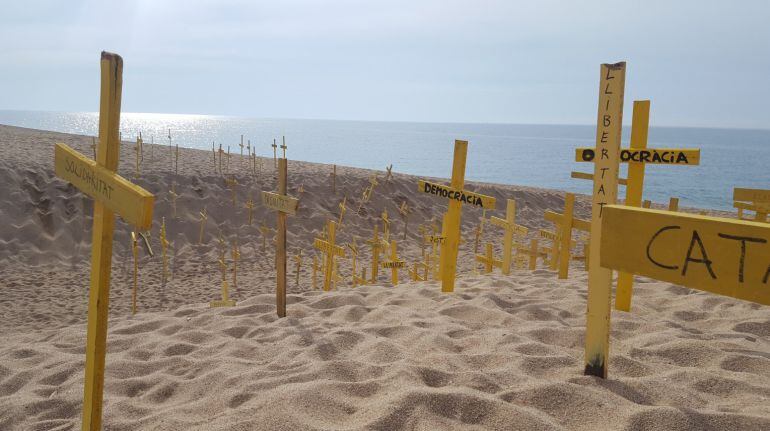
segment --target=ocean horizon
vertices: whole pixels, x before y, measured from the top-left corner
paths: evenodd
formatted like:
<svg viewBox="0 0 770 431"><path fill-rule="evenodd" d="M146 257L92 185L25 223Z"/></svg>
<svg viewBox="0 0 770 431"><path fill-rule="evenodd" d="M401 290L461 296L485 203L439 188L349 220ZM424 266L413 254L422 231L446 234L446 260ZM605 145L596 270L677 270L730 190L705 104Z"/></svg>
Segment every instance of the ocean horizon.
<svg viewBox="0 0 770 431"><path fill-rule="evenodd" d="M208 150L220 145L236 154L240 153L240 139L243 134L244 145L250 140L258 155L272 157L272 142L285 136L290 159L382 170L391 163L395 172L446 178L450 175L454 139L469 140L466 180L547 188L587 194L591 193L591 182L570 178L570 171L593 172L592 164L574 162L575 148L595 146L596 125L564 125L477 123L430 123L395 121L332 120L252 118L212 115L121 113L121 133L123 141L134 141L141 131L145 142ZM670 197L679 197L681 206L727 210L732 210L732 187L770 188L770 130L650 126L648 142L649 148L701 148L700 166L648 166L646 170L644 197L658 203L667 203ZM0 110L0 124L92 136L97 134L98 113ZM623 128L623 148L628 146L630 127ZM621 166L621 176L625 176L625 166ZM630 125L630 112L625 121ZM622 186L619 195L625 195Z"/></svg>

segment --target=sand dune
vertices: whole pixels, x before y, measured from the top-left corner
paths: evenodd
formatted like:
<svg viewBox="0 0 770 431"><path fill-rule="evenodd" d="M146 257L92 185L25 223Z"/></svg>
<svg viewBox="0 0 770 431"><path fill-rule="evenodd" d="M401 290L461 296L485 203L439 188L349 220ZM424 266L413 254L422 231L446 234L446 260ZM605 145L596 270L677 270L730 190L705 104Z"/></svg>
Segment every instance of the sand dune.
<svg viewBox="0 0 770 431"><path fill-rule="evenodd" d="M339 237L343 243L359 238L359 264L369 266L369 247L363 246L384 208L388 210L402 256L411 263L421 256L416 226L442 214L445 206L430 196L416 193L416 177L398 174L387 184L383 173L338 166L337 193L332 195L328 165L289 161L290 192L303 185L299 214L289 219L288 248L305 250L299 285L294 285L294 261L289 262L288 318L275 316L273 249L270 240L263 252L259 223L274 226L276 216L258 204L251 227L243 204L251 193L275 188L271 159L261 159L262 173L252 176L246 158L234 157L231 166L239 183L236 208L222 177L215 172L211 152L181 149L180 175L174 175L169 148L145 145L143 173L136 181L158 196L151 242L154 258L141 251L139 314L130 314L129 227L120 222L116 228L105 388L104 425L109 430L264 429L616 429L621 430L770 429L770 308L638 277L632 313L614 312L609 380L582 376L586 274L575 261L569 280L557 280L553 271L516 271L510 276L473 274L473 234L481 213L464 209L462 229L469 241L461 246L456 293L442 294L436 282L408 282L392 287L388 272L381 271L378 285L349 288L350 259L341 259L340 270L347 280L334 293L311 290L310 246L327 218L336 218L343 195L349 202ZM63 430L79 428L82 393L92 205L73 188L52 177L53 142L64 142L89 155L91 138L86 137L0 126L0 180L5 186L0 198L0 267L3 291L0 306L0 430ZM516 198L519 222L531 228L549 227L542 217L544 209L561 210L564 193L549 190L473 183L469 187L499 199ZM238 239L242 251L237 284L230 292L238 307L209 310L207 302L219 296L218 243L219 234L228 242ZM163 286L157 229L164 216L173 246L170 256L173 277ZM381 176L373 199L359 215L355 211L370 174ZM121 174L133 178L134 147L127 142L122 149ZM413 209L406 242L397 208L405 198ZM204 244L198 245L198 213L205 205L209 215ZM487 225L483 239L495 242L496 253L500 254L500 231ZM176 219L167 196L173 181L179 194ZM588 217L588 202L579 196L576 213ZM503 205L489 215L503 216Z"/></svg>

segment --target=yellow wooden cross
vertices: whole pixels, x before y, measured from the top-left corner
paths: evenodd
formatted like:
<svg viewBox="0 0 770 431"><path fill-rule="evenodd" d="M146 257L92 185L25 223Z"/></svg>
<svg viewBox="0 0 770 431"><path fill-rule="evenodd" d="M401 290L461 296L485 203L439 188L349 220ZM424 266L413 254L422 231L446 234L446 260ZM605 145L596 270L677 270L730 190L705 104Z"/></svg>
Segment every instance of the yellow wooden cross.
<svg viewBox="0 0 770 431"><path fill-rule="evenodd" d="M589 244L587 243L583 243L583 255L581 256L575 256L571 258L574 260L579 261L583 261L584 263L584 267L585 271L588 271L589 263Z"/></svg>
<svg viewBox="0 0 770 431"><path fill-rule="evenodd" d="M170 191L169 192L169 200L171 201L172 207L172 217L176 219L176 201L179 196L176 192L175 189L175 184L176 183L172 182L172 186Z"/></svg>
<svg viewBox="0 0 770 431"><path fill-rule="evenodd" d="M411 212L411 208L409 208L406 200L404 200L399 208L399 213L404 221L404 232L403 239L405 240L407 239L408 229L408 217Z"/></svg>
<svg viewBox="0 0 770 431"><path fill-rule="evenodd" d="M342 201L339 205L340 212L339 215L338 223L341 227L342 224L344 215L346 211L346 196L344 196Z"/></svg>
<svg viewBox="0 0 770 431"><path fill-rule="evenodd" d="M609 345L609 328L612 279L612 270L602 267L599 263L599 249L602 238L601 226L604 206L615 204L617 196L623 104L626 65L624 61L616 64L603 64L600 69L599 104L597 123L596 144L594 163L594 180L592 198L591 239L589 253L588 298L585 343L584 373L605 378L607 373L607 361Z"/></svg>
<svg viewBox="0 0 770 431"><path fill-rule="evenodd" d="M123 61L118 54L101 52L101 85L99 127L99 138L95 161L87 158L64 144L55 144L55 176L71 183L84 193L94 199L94 210L92 236L91 275L88 312L82 430L96 430L101 429L102 406L108 320L110 279L115 212L138 230L147 230L151 227L154 199L153 195L116 174L120 152L119 133Z"/></svg>
<svg viewBox="0 0 770 431"><path fill-rule="evenodd" d="M506 206L506 218L504 219L494 216L490 217L490 223L504 229L503 252L502 266L501 270L503 274L510 275L510 270L512 258L512 253L514 242L514 234L516 234L524 236L528 234L528 229L515 223L515 215L516 211L515 200L511 199L507 199Z"/></svg>
<svg viewBox="0 0 770 431"><path fill-rule="evenodd" d="M559 244L556 248L559 254L558 259L558 279L564 279L568 278L571 247L576 245L572 238L572 230L575 229L587 232L590 232L591 223L587 220L579 219L574 217L574 210L575 194L566 192L564 212L560 214L550 211L545 211L544 218L557 226L557 236L556 240Z"/></svg>
<svg viewBox="0 0 770 431"><path fill-rule="evenodd" d="M163 217L159 236L161 245L162 255L162 285L166 285L168 273L167 267L168 268L167 250L170 244L167 238L166 228L165 223L165 217Z"/></svg>
<svg viewBox="0 0 770 431"><path fill-rule="evenodd" d="M220 142L218 151L219 157L219 173L223 175L222 160L224 155L224 151L222 147L222 145Z"/></svg>
<svg viewBox="0 0 770 431"><path fill-rule="evenodd" d="M97 148L96 141L96 137L92 137L92 142L91 146L93 154L93 159L96 160L97 156L97 152L96 154Z"/></svg>
<svg viewBox="0 0 770 431"><path fill-rule="evenodd" d="M390 221L388 217L387 209L383 209L383 213L382 213L381 217L383 224L383 238L385 242L389 242L390 241L389 237L390 229Z"/></svg>
<svg viewBox="0 0 770 431"><path fill-rule="evenodd" d="M482 214L480 218L480 222L475 232L475 236L474 253L478 253L478 249L480 244L480 239L483 234L483 229L485 224L486 218L486 209L482 209Z"/></svg>
<svg viewBox="0 0 770 431"><path fill-rule="evenodd" d="M317 289L317 273L319 269L323 269L321 267L318 263L317 255L313 254L312 269L312 287L314 290Z"/></svg>
<svg viewBox="0 0 770 431"><path fill-rule="evenodd" d="M392 169L393 165L391 163L390 165L386 167L386 173L385 182L389 182L392 178Z"/></svg>
<svg viewBox="0 0 770 431"><path fill-rule="evenodd" d="M241 158L243 155L243 150L244 146L243 141L243 135L241 135L240 138L240 142L239 144L240 148L240 152Z"/></svg>
<svg viewBox="0 0 770 431"><path fill-rule="evenodd" d="M223 241L220 237L220 258L218 261L222 273L221 288L221 300L210 301L210 308L219 307L231 307L236 305L236 301L229 299L229 286L226 278L227 270L227 264L225 259L226 255L225 249L223 245L222 245Z"/></svg>
<svg viewBox="0 0 770 431"><path fill-rule="evenodd" d="M299 286L299 279L301 267L302 259L302 249L299 249L297 255L296 253L293 257L296 265L295 270L295 286Z"/></svg>
<svg viewBox="0 0 770 431"><path fill-rule="evenodd" d="M245 204L245 208L247 209L248 213L248 225L250 226L252 225L253 217L253 210L255 206L253 199L254 198L250 195L248 200Z"/></svg>
<svg viewBox="0 0 770 431"><path fill-rule="evenodd" d="M238 184L238 182L234 175L231 175L231 177L225 179L226 185L231 191L232 201L233 206L235 207L236 205L236 187Z"/></svg>
<svg viewBox="0 0 770 431"><path fill-rule="evenodd" d="M336 194L336 164L334 164L332 168L332 173L330 174L332 178L332 190L333 194Z"/></svg>
<svg viewBox="0 0 770 431"><path fill-rule="evenodd" d="M277 278L276 301L277 313L279 317L285 317L286 313L286 241L287 219L288 214L294 215L299 201L295 198L287 195L287 160L285 157L278 160L278 188L277 193L262 191L262 200L263 204L277 212L276 237L276 259L275 257Z"/></svg>
<svg viewBox="0 0 770 431"><path fill-rule="evenodd" d="M227 148L226 159L226 171L229 175L230 171L230 147L229 144Z"/></svg>
<svg viewBox="0 0 770 431"><path fill-rule="evenodd" d="M763 222L767 222L767 216L770 211L770 204L766 203L753 203L738 201L734 201L733 206L738 209L738 218L740 219L747 220L744 217L744 210L752 211L755 213L754 216L753 221Z"/></svg>
<svg viewBox="0 0 770 431"><path fill-rule="evenodd" d="M450 186L443 185L420 180L418 184L418 191L445 198L449 200L448 208L442 229L442 236L446 237L441 247L441 264L442 292L452 292L454 288L456 265L460 236L461 209L463 203L484 209L495 209L495 198L468 191L463 189L464 185L465 169L468 141L455 140L454 156Z"/></svg>
<svg viewBox="0 0 770 431"><path fill-rule="evenodd" d="M387 246L387 243L382 240L379 235L378 227L375 223L372 239L366 241L372 248L372 266L371 283L373 284L377 282L378 274L379 262L379 258L380 252L384 250Z"/></svg>
<svg viewBox="0 0 770 431"><path fill-rule="evenodd" d="M486 243L486 253L483 255L477 253L475 257L476 261L484 264L484 273L490 273L493 271L493 267L502 267L504 261L494 258L493 245L490 243Z"/></svg>
<svg viewBox="0 0 770 431"><path fill-rule="evenodd" d="M132 301L132 314L136 314L137 310L137 302L138 280L138 245L136 232L132 231L131 234L131 245L133 257L133 278Z"/></svg>
<svg viewBox="0 0 770 431"><path fill-rule="evenodd" d="M571 178L577 179L581 179L593 181L594 177L593 178L593 174L573 171L571 173ZM618 184L621 185L625 186L628 184L628 180L625 178L619 178L618 180Z"/></svg>
<svg viewBox="0 0 770 431"><path fill-rule="evenodd" d="M286 159L286 152L287 148L285 140L285 136L282 136L282 144L280 147L282 150L282 158Z"/></svg>
<svg viewBox="0 0 770 431"><path fill-rule="evenodd" d="M630 148L620 150L617 158L619 162L628 163L628 175L625 202L626 205L637 207L641 206L649 208L651 202L642 200L646 164L661 164L690 166L699 165L700 149L647 149L649 123L650 101L645 100L634 101L633 109ZM615 306L618 310L629 311L633 285L633 275L620 272L618 278ZM576 152L577 161L593 161L599 153L596 149L578 148Z"/></svg>
<svg viewBox="0 0 770 431"><path fill-rule="evenodd" d="M199 244L202 244L203 242L205 225L208 217L206 211L206 207L204 207L203 211L199 212L200 218L200 225L199 240Z"/></svg>
<svg viewBox="0 0 770 431"><path fill-rule="evenodd" d="M142 160L142 151L143 141L141 135L141 131L140 134L137 138L135 148L135 156L136 160L135 169L135 177L139 179L141 169L140 168Z"/></svg>
<svg viewBox="0 0 770 431"><path fill-rule="evenodd" d="M175 157L175 175L179 176L178 175L178 168L179 152L179 148L178 144L176 144Z"/></svg>
<svg viewBox="0 0 770 431"><path fill-rule="evenodd" d="M324 262L324 291L329 291L331 286L335 269L334 260L335 256L346 257L345 248L335 245L336 233L336 222L330 219L328 222L327 237L326 241L317 237L314 242L314 247L322 252L325 257Z"/></svg>
<svg viewBox="0 0 770 431"><path fill-rule="evenodd" d="M651 208L651 201L649 200L644 200L641 206L643 208Z"/></svg>
<svg viewBox="0 0 770 431"><path fill-rule="evenodd" d="M267 226L266 226L264 221L263 221L259 229L262 235L262 251L265 252L266 250L266 244L267 236L271 229Z"/></svg>
<svg viewBox="0 0 770 431"><path fill-rule="evenodd" d="M548 265L550 270L554 271L558 269L559 243L559 234L556 232L548 231L540 228L539 233L540 238L546 239L551 242L551 247L544 247L543 252L548 262L543 262Z"/></svg>
<svg viewBox="0 0 770 431"><path fill-rule="evenodd" d="M357 271L357 257L359 252L358 247L356 243L356 238L354 235L352 243L348 243L347 246L350 250L352 267L351 272L352 286L355 287L366 283L365 276L359 277Z"/></svg>
<svg viewBox="0 0 770 431"><path fill-rule="evenodd" d="M517 247L517 255L527 256L529 259L529 264L528 269L532 271L536 270L537 266L537 258L542 255L539 249L538 240L537 238L530 240L530 245L528 249L526 246L521 246Z"/></svg>
<svg viewBox="0 0 770 431"><path fill-rule="evenodd" d="M397 253L397 242L393 239L390 243L390 260L382 262L382 269L391 269L392 277L392 283L395 287L399 282L398 277L398 270L406 267L406 262L398 258Z"/></svg>

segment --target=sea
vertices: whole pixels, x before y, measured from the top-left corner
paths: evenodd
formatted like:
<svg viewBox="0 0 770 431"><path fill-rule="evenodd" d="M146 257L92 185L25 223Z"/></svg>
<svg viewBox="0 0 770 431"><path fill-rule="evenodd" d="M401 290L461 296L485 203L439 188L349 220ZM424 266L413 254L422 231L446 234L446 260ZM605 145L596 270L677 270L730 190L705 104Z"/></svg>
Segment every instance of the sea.
<svg viewBox="0 0 770 431"><path fill-rule="evenodd" d="M454 139L469 140L465 180L549 188L591 194L591 181L570 178L571 171L593 172L592 164L575 162L575 148L595 146L596 125L481 124L477 123L442 123L246 118L225 116L141 113L121 113L121 136L124 141L134 141L141 131L145 142L208 150L221 144L233 153L240 153L241 136L255 147L258 155L272 157L274 139L280 145L283 138L288 146L287 157L291 159L383 170L392 163L394 172L445 178L450 177ZM680 206L732 210L732 188L737 187L770 189L770 130L668 127L650 127L648 148L701 148L701 157L699 166L648 165L645 175L644 198L665 205L671 196L680 198ZM97 135L98 113L0 110L0 124L86 135ZM623 146L628 147L630 128L623 130ZM620 175L625 178L625 167Z"/></svg>

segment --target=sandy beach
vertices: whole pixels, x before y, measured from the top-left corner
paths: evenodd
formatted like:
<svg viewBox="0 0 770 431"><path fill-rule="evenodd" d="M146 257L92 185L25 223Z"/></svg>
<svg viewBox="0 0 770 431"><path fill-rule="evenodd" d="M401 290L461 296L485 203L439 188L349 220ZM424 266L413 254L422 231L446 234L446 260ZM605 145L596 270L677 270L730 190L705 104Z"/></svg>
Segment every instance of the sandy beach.
<svg viewBox="0 0 770 431"><path fill-rule="evenodd" d="M155 255L140 247L138 313L131 315L132 262L129 225L119 220L115 231L104 403L104 430L396 429L770 430L770 308L637 276L632 312L613 312L608 380L582 375L587 276L581 261L572 262L569 280L560 280L539 259L537 271L515 269L510 276L481 273L472 255L481 210L464 208L456 292L442 295L437 281L412 282L403 270L397 287L390 284L390 271L381 269L377 284L351 287L351 259L339 259L340 282L334 292L312 289L312 244L328 219L338 219L344 196L348 206L336 238L340 246L356 240L359 248L358 265L370 267L370 247L365 243L387 209L392 239L398 239L399 256L411 265L421 260L423 245L418 226L442 219L445 201L416 191L418 177L397 173L386 182L385 161L380 172L337 165L336 194L332 190L332 166L293 160L288 149L289 193L301 199L298 213L287 221L289 253L303 252L299 283L295 284L295 260L288 257L288 317L276 318L273 231L264 238L259 225L275 226L275 213L259 204L259 191L276 189L272 157L260 157L255 173L248 157L233 153L228 170L237 180L235 204L212 152L181 148L177 175L171 147L145 144L140 176L135 176L136 146L124 136L119 172L156 195L154 222L149 241ZM53 175L53 145L61 141L92 158L92 138L0 125L0 263L0 430L68 430L80 428L93 204L90 199ZM468 189L496 197L498 209L485 215L505 217L505 199L516 199L518 223L528 227L533 239L538 229L554 227L542 218L544 210L563 211L563 191L469 182ZM211 309L207 303L220 297L219 239L228 245L239 242L237 284L229 292L237 307ZM168 280L163 284L158 230L164 218L170 243ZM492 242L497 256L501 254L502 230L487 222L480 243ZM370 201L356 211L372 174L379 178ZM578 195L575 214L589 219L589 199ZM203 244L199 244L200 210L208 212ZM412 210L406 226L397 209L405 200ZM252 197L256 203L251 226L245 204ZM178 195L175 214L169 192L173 186Z"/></svg>

